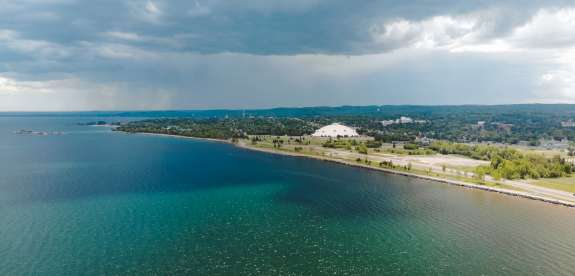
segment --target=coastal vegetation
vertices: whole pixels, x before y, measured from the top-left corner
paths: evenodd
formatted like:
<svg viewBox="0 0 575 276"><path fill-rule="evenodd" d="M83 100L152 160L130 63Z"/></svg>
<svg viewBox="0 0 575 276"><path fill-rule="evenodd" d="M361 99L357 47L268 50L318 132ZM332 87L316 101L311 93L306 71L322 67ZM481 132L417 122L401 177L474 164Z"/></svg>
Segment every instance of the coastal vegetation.
<svg viewBox="0 0 575 276"><path fill-rule="evenodd" d="M548 158L542 155L536 154L526 154L512 148L487 145L470 145L441 141L436 141L430 145L430 149L442 154L454 154L466 156L474 159L490 161L490 165L486 166L481 166L476 169L476 174L480 176L488 174L497 179L523 179L530 178L534 179L545 178L555 178L569 175L575 171L575 166L559 156Z"/></svg>
<svg viewBox="0 0 575 276"><path fill-rule="evenodd" d="M323 147L330 148L340 148L350 150L354 147L358 145L357 141L353 139L329 139L322 144Z"/></svg>
<svg viewBox="0 0 575 276"><path fill-rule="evenodd" d="M246 138L248 134L253 135L301 136L312 133L318 126L307 121L291 118L273 118L217 119L213 119L156 119L131 122L118 127L116 130L133 133L154 133L192 137L221 139L242 138Z"/></svg>

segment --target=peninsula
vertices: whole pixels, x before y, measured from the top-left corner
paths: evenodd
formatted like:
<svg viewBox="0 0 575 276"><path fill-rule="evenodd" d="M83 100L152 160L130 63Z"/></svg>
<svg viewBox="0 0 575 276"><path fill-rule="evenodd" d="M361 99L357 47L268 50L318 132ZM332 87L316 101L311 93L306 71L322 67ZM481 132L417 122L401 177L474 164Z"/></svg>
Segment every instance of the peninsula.
<svg viewBox="0 0 575 276"><path fill-rule="evenodd" d="M572 157L574 151L568 140L572 130L559 123L538 127L528 115L529 109L512 114L477 113L476 123L470 124L468 119L456 119L458 111L448 111L441 117L418 114L415 107L417 117L399 116L396 120L382 114L291 116L248 116L234 117L152 119L132 122L120 126L115 130L133 133L144 133L213 139L229 142L244 148L278 154L306 157L445 182L452 184L515 195L571 206L575 203L575 179L571 176L575 169ZM553 112L540 114L541 125L559 116L565 116L567 121L570 115ZM563 137L550 137L557 134L562 131ZM444 117L453 118L447 125ZM500 120L498 116L507 116L508 120Z"/></svg>

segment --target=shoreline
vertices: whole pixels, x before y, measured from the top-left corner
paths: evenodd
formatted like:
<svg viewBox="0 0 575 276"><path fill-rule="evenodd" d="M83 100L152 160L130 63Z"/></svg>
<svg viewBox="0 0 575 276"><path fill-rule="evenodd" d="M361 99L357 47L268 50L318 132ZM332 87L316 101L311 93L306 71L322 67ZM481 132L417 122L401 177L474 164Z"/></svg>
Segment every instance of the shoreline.
<svg viewBox="0 0 575 276"><path fill-rule="evenodd" d="M226 144L235 145L235 144L230 141L221 139L211 138L192 137L188 136L175 135L171 134L153 133L147 133L143 132L133 133L121 131L117 131L120 132L130 134L148 135L151 136L160 136L164 137L177 138L189 139L193 140L204 141L222 143Z"/></svg>
<svg viewBox="0 0 575 276"><path fill-rule="evenodd" d="M441 178L430 176L422 175L390 169L373 167L360 163L356 163L343 160L326 157L314 156L303 154L266 149L254 147L250 147L246 145L236 145L237 147L249 150L257 151L272 154L303 158L307 158L341 164L353 167L368 169L376 171L416 178L438 182L452 185L472 189L476 189L490 192L494 192L511 196L521 197L527 199L535 200L556 205L575 208L575 203L573 203L557 199L531 194L526 192L516 191L501 188L485 186L467 182Z"/></svg>
<svg viewBox="0 0 575 276"><path fill-rule="evenodd" d="M315 156L292 152L255 147L242 143L232 143L231 141L222 139L193 137L176 135L156 133L145 133L128 133L131 134L139 134L159 136L175 138L182 138L189 139L222 143L233 145L239 148L248 150L261 152L265 153L292 157L313 159L321 161L325 161L358 168L369 169L375 171L416 178L452 185L470 189L474 189L497 193L527 199L540 201L546 203L567 207L575 208L575 202L570 202L548 197L532 194L527 192L517 191L502 188L492 187L461 181L442 178L383 168L370 166L360 163L356 163L344 160L322 156Z"/></svg>

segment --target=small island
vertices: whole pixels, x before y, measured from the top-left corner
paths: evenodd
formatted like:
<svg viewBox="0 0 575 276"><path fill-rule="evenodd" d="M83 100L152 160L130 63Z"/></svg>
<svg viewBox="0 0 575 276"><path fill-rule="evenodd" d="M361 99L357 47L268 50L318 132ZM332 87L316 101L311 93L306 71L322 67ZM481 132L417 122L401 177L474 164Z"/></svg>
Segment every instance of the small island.
<svg viewBox="0 0 575 276"><path fill-rule="evenodd" d="M119 122L111 122L111 123L101 120L97 121L95 121L84 123L80 123L77 125L84 126L95 126L112 127L116 127L121 125L123 123Z"/></svg>
<svg viewBox="0 0 575 276"><path fill-rule="evenodd" d="M55 131L39 131L22 129L22 130L15 131L14 134L23 135L31 135L42 136L57 135L61 135L65 134L63 132Z"/></svg>

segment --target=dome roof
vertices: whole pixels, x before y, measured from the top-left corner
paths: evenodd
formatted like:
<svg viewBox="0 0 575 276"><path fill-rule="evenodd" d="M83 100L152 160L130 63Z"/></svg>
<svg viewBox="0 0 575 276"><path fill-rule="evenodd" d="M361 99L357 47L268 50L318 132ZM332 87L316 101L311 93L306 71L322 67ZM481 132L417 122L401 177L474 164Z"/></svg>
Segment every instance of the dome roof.
<svg viewBox="0 0 575 276"><path fill-rule="evenodd" d="M359 136L355 129L338 123L335 123L330 125L322 127L313 133L312 136L321 137L352 137Z"/></svg>

